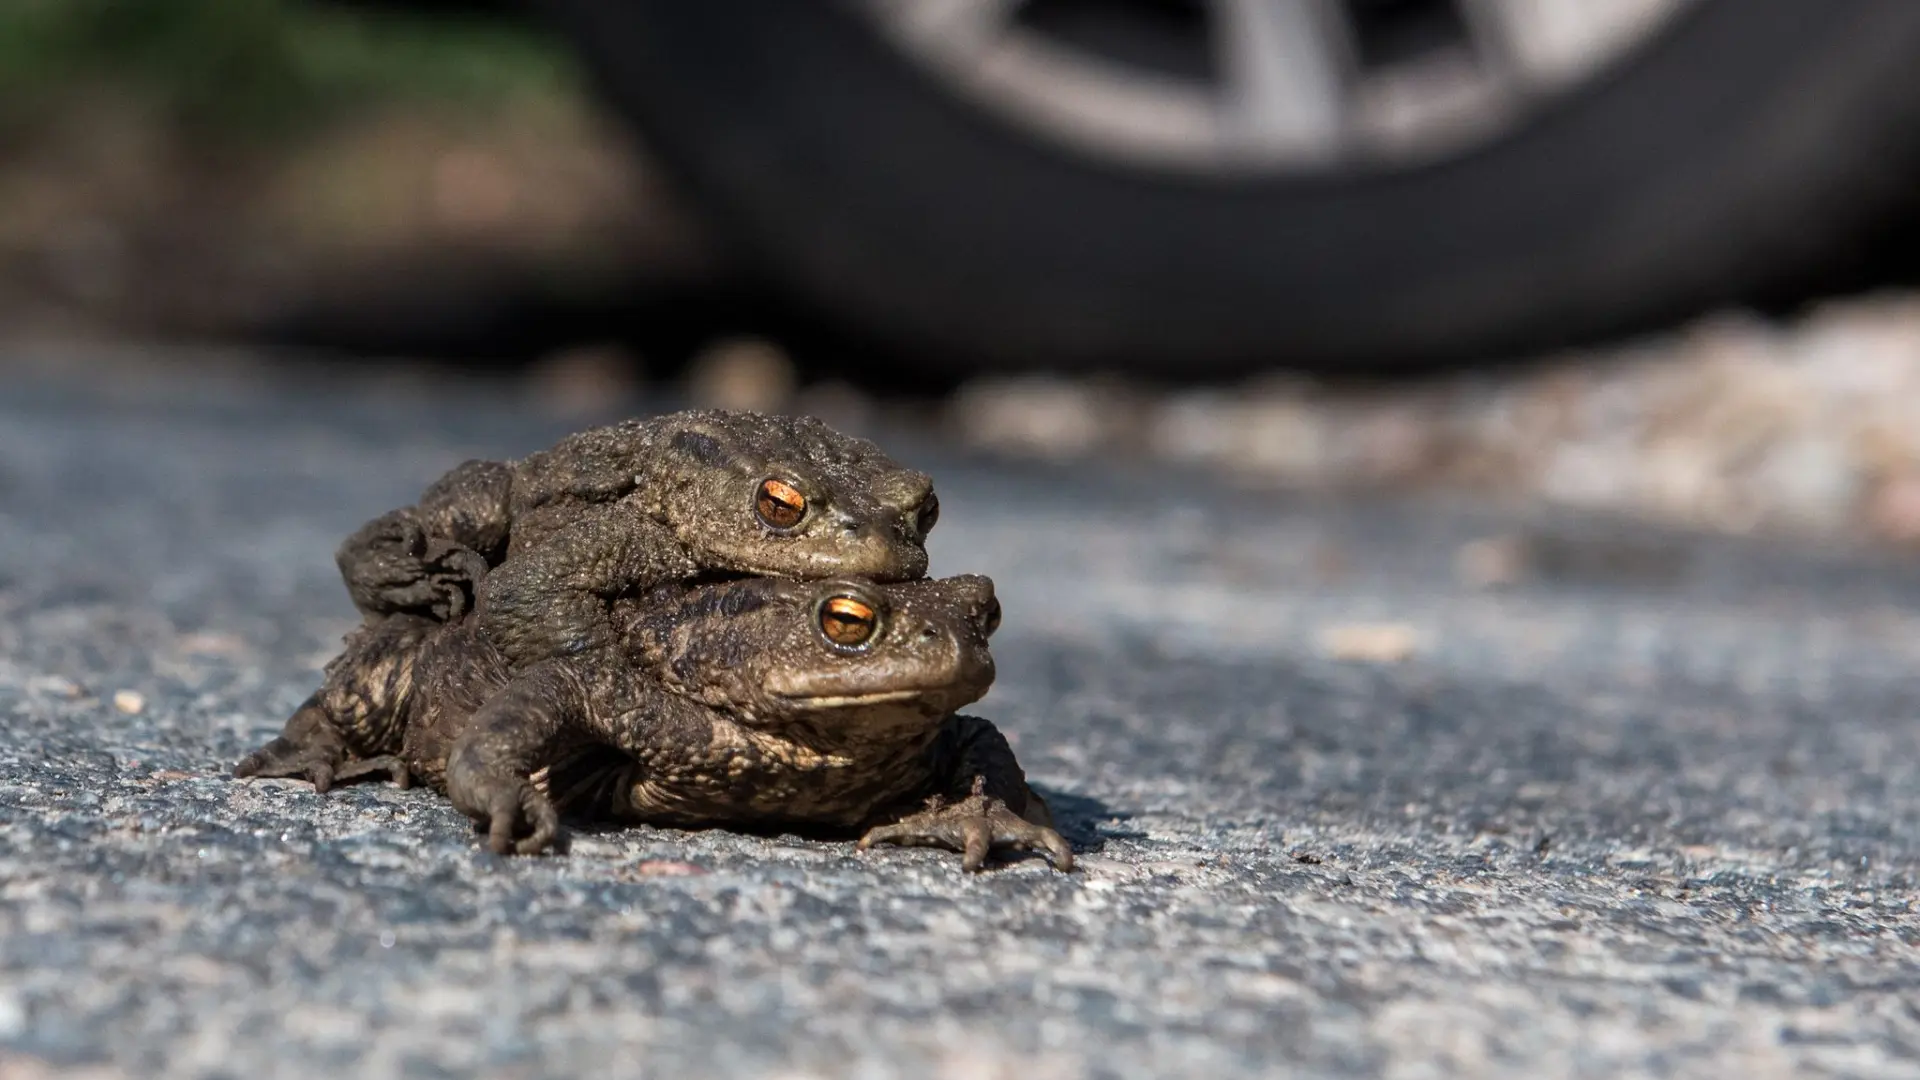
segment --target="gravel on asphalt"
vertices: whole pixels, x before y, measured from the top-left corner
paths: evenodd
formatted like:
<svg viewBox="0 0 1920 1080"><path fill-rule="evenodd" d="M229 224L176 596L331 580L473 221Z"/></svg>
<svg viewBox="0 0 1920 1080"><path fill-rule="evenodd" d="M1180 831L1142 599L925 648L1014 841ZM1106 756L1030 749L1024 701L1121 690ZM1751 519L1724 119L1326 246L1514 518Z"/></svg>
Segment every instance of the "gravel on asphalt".
<svg viewBox="0 0 1920 1080"><path fill-rule="evenodd" d="M1276 373L1241 386L1151 390L1106 378L1073 380L1034 376L977 380L954 397L948 413L965 442L1060 461L1126 453L1231 475L1261 485L1322 490L1413 488L1513 496L1580 509L1648 518L1687 528L1825 539L1871 539L1910 551L1920 547L1920 298L1898 293L1835 301L1794 319L1774 321L1727 311L1644 339L1409 382L1327 383Z"/></svg>

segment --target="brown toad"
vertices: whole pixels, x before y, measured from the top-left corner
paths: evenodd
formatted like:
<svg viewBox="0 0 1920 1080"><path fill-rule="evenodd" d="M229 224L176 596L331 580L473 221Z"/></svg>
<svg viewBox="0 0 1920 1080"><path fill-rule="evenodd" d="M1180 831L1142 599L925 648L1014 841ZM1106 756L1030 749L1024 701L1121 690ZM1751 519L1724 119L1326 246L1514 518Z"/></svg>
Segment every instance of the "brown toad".
<svg viewBox="0 0 1920 1080"><path fill-rule="evenodd" d="M329 780L382 772L425 779L488 830L494 851L536 852L552 843L561 814L668 825L865 829L860 843L934 844L963 852L963 867L977 870L997 845L1041 850L1063 871L1073 859L1002 735L987 721L954 712L984 695L994 675L987 640L999 622L999 604L986 577L963 576L883 585L852 579L811 582L766 578L663 587L610 605L624 663L545 663L513 677L504 656L472 618L445 625L406 615L362 626L328 670L326 685L269 745L240 764L237 775L302 775L298 763L317 745L344 762Z"/></svg>
<svg viewBox="0 0 1920 1080"><path fill-rule="evenodd" d="M586 653L613 640L605 601L655 585L717 572L809 578L854 574L884 581L918 578L926 572L925 537L939 514L930 477L899 465L868 441L844 435L813 418L695 410L630 421L579 433L516 462L468 461L431 485L415 505L392 511L363 526L340 547L336 559L355 604L371 620L400 613L444 622L474 607L477 590L486 630L515 671L555 656Z"/></svg>

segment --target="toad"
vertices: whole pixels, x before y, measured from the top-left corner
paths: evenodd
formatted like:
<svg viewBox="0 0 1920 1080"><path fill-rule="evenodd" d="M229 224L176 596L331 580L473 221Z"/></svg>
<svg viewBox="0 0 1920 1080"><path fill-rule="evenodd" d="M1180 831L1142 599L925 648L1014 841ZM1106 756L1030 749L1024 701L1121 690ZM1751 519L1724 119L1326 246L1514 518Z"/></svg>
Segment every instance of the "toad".
<svg viewBox="0 0 1920 1080"><path fill-rule="evenodd" d="M589 652L612 641L605 600L657 584L719 573L815 578L852 574L884 581L920 578L928 568L924 542L939 513L930 477L895 462L869 441L842 434L814 418L694 409L580 432L519 461L469 461L448 472L414 504L377 517L348 538L335 557L356 607L370 620L406 614L444 623L480 604L487 632L515 671L554 656Z"/></svg>
<svg viewBox="0 0 1920 1080"><path fill-rule="evenodd" d="M321 753L337 762L328 781L380 773L429 782L486 829L495 852L538 853L555 840L561 815L672 826L798 827L858 832L862 849L881 843L941 846L961 852L964 869L980 870L994 847L1039 850L1064 871L1073 858L1000 732L988 721L956 712L984 695L994 674L987 643L1001 612L988 578L964 576L888 584L850 578L810 582L767 577L658 587L607 607L622 664L544 663L514 676L503 652L470 616L447 625L408 615L368 624L350 636L347 651L329 667L325 687L289 721L285 733L239 765L236 775L306 775L287 765Z"/></svg>

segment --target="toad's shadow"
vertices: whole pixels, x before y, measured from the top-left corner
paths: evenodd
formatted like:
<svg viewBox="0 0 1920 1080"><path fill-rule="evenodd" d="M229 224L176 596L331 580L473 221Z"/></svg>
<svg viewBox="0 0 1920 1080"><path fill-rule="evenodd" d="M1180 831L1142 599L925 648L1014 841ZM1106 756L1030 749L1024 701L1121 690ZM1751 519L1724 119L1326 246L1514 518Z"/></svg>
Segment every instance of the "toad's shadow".
<svg viewBox="0 0 1920 1080"><path fill-rule="evenodd" d="M1090 796L1070 793L1033 784L1033 790L1044 799L1055 820L1055 828L1068 842L1076 854L1102 851L1108 840L1144 839L1145 834L1124 824L1132 819L1132 813L1115 809L1101 800Z"/></svg>

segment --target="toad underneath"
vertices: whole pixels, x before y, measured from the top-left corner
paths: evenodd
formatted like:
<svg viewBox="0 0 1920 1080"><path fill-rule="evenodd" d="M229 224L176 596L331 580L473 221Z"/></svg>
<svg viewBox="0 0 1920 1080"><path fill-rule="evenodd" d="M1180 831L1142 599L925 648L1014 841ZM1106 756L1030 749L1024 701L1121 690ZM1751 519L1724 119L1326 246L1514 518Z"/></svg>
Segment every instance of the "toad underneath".
<svg viewBox="0 0 1920 1080"><path fill-rule="evenodd" d="M1036 849L1065 871L1073 857L1000 732L987 721L955 712L985 694L994 674L987 643L1001 612L988 578L959 577L888 584L846 578L812 582L770 578L668 585L615 601L605 609L623 664L538 666L517 677L475 618L441 624L418 616L383 619L356 630L322 687L273 742L240 764L239 775L300 775L272 763L298 760L316 750L341 762L335 780L380 773L425 780L486 828L494 851L538 852L554 841L561 815L677 826L808 827L860 831L862 848L879 843L933 845L960 851L965 869L980 870L993 847Z"/></svg>

